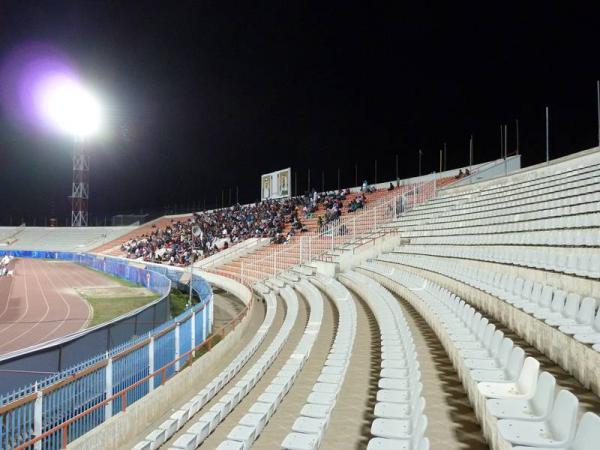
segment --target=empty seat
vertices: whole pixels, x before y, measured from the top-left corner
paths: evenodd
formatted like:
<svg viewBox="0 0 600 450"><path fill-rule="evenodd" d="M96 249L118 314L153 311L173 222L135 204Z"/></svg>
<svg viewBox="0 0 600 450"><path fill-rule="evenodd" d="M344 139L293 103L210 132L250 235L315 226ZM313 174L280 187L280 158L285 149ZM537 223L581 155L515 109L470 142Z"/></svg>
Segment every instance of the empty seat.
<svg viewBox="0 0 600 450"><path fill-rule="evenodd" d="M502 419L498 421L498 430L503 439L517 445L536 447L567 447L574 435L577 416L578 404L578 399L572 394L565 390L561 390L558 394L551 413L547 418L535 421L512 419Z"/></svg>
<svg viewBox="0 0 600 450"><path fill-rule="evenodd" d="M550 412L554 401L556 381L552 375L546 372L542 372L538 379L533 397L529 399L525 398L491 398L486 401L486 407L490 414L498 418L505 419L534 420L541 420L547 416Z"/></svg>

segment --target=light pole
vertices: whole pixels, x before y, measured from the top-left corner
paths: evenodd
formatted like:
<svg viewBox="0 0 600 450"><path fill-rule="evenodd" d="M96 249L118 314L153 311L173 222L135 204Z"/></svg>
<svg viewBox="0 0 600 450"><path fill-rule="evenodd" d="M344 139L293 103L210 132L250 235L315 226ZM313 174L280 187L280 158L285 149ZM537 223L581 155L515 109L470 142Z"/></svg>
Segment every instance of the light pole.
<svg viewBox="0 0 600 450"><path fill-rule="evenodd" d="M94 95L75 78L62 74L51 73L40 84L36 100L41 114L46 122L55 130L73 137L74 143L72 185L71 200L72 204L71 225L75 227L88 226L89 176L89 156L86 150L86 145L91 137L99 132L102 122L102 108Z"/></svg>
<svg viewBox="0 0 600 450"><path fill-rule="evenodd" d="M201 228L195 225L192 225L191 242L190 266L190 273L189 290L188 309L192 304L193 293L192 295L193 289L192 291L193 283L192 285L193 277L194 251L195 249L194 239L202 234Z"/></svg>
<svg viewBox="0 0 600 450"><path fill-rule="evenodd" d="M547 106L545 110L546 114L546 163L549 164L549 107Z"/></svg>
<svg viewBox="0 0 600 450"><path fill-rule="evenodd" d="M421 172L422 164L421 166L422 158L422 151L420 148L418 151L418 175L421 176Z"/></svg>

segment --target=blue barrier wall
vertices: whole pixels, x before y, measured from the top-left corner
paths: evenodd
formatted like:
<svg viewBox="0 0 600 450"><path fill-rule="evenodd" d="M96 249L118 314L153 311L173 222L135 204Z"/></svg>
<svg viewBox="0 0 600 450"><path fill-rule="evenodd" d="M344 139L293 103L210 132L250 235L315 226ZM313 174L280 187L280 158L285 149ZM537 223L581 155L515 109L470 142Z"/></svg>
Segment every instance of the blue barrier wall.
<svg viewBox="0 0 600 450"><path fill-rule="evenodd" d="M193 277L192 286L201 302L179 316L161 324L146 332L141 325L160 315L168 315L168 296L172 280L178 281L183 272L167 268L129 266L127 261L90 255L59 252L10 252L6 252L19 257L55 258L74 261L143 285L163 295L159 300L129 315L102 326L77 333L36 351L6 361L0 360L0 368L12 369L22 367L42 366L44 371L57 371L55 375L33 381L28 386L22 373L18 376L20 388L0 396L0 449L12 448L60 424L79 413L103 401L175 360L178 356L203 342L212 330L212 289L203 278ZM120 397L69 426L69 441L74 440L124 408ZM126 393L126 404L130 405L161 384L164 378L158 374ZM42 447L46 449L60 448L61 433L57 432L44 439ZM183 360L165 369L165 380L174 375L178 367L187 361ZM0 377L0 386L7 380L5 371ZM63 360L72 364L67 370L62 364ZM125 337L133 330L136 338ZM9 405L16 400L20 400L13 408ZM109 348L105 345L120 342ZM98 351L98 345L105 350Z"/></svg>

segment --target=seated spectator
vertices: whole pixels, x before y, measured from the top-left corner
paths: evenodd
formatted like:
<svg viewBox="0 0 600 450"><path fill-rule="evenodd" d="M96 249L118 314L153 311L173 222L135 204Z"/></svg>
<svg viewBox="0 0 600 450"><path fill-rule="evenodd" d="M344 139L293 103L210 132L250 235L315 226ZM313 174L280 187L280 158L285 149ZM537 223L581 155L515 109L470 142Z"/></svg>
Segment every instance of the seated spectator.
<svg viewBox="0 0 600 450"><path fill-rule="evenodd" d="M392 182L391 181L387 190L389 191L393 191L394 190L394 186Z"/></svg>

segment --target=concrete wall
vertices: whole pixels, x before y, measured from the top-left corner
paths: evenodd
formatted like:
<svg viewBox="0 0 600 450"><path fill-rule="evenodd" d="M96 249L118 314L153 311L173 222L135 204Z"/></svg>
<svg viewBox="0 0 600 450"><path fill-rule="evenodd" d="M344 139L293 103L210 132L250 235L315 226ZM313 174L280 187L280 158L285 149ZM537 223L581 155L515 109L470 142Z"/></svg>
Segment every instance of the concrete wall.
<svg viewBox="0 0 600 450"><path fill-rule="evenodd" d="M370 258L373 258L384 252L389 252L395 247L400 244L401 237L399 233L390 233L385 235L352 250L344 252L339 259L339 271L346 271Z"/></svg>
<svg viewBox="0 0 600 450"><path fill-rule="evenodd" d="M521 155L516 155L509 157L505 160L498 160L481 166L472 176L459 180L452 184L452 187L468 185L504 176L512 173L521 169Z"/></svg>

